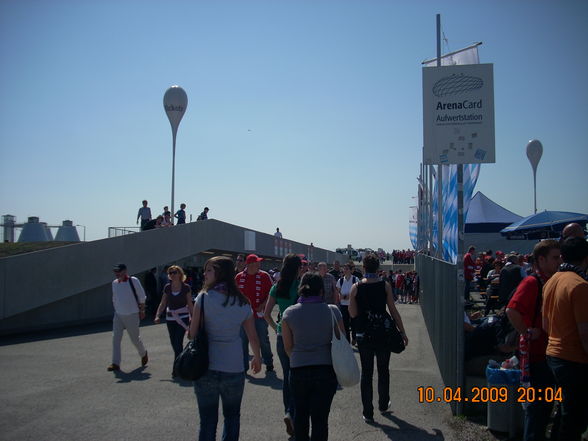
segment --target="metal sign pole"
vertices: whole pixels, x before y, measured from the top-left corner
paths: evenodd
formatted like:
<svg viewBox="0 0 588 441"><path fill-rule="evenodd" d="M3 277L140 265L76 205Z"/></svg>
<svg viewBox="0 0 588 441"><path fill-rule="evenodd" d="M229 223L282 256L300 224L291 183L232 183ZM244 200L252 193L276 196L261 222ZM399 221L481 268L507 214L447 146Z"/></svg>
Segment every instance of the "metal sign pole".
<svg viewBox="0 0 588 441"><path fill-rule="evenodd" d="M458 221L457 226L458 230L457 245L457 274L456 315L458 333L456 373L459 387L463 385L464 373L464 343L463 332L464 296L464 292L465 288L464 279L463 256L464 252L464 207L463 164L457 164L457 211ZM457 414L462 414L463 403L457 402Z"/></svg>
<svg viewBox="0 0 588 441"><path fill-rule="evenodd" d="M437 219L438 246L437 244L438 258L442 261L444 257L443 242L443 216L442 183L443 182L442 163L437 166L437 192L438 208ZM441 67L441 18L440 14L436 14L437 36L437 67Z"/></svg>
<svg viewBox="0 0 588 441"><path fill-rule="evenodd" d="M165 93L163 101L165 111L171 124L173 144L172 161L172 174L171 197L171 208L172 220L174 215L175 182L175 165L176 137L178 128L181 120L186 110L188 102L186 92L179 86L175 85L170 87Z"/></svg>

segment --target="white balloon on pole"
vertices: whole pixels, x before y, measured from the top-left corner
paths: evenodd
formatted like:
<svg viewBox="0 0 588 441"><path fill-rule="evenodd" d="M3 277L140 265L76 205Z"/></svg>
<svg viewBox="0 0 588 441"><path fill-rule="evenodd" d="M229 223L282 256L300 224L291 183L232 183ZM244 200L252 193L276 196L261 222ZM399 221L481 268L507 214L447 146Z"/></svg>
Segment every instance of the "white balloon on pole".
<svg viewBox="0 0 588 441"><path fill-rule="evenodd" d="M539 162L542 156L543 150L543 146L539 140L534 139L529 141L526 148L526 153L534 171L536 171Z"/></svg>
<svg viewBox="0 0 588 441"><path fill-rule="evenodd" d="M173 147L172 164L172 183L171 206L172 219L173 219L174 209L175 171L175 161L176 139L177 131L181 120L186 110L188 101L186 92L179 86L176 85L172 86L165 92L163 100L164 108L170 122L172 130Z"/></svg>
<svg viewBox="0 0 588 441"><path fill-rule="evenodd" d="M169 88L165 93L163 101L164 107L165 110L171 125L174 136L177 132L178 127L187 107L188 101L187 94L180 86L174 85Z"/></svg>
<svg viewBox="0 0 588 441"><path fill-rule="evenodd" d="M539 162L542 156L543 150L543 146L539 140L534 139L529 141L526 147L526 153L533 170L534 186L534 209L535 213L537 212L536 193L536 173Z"/></svg>

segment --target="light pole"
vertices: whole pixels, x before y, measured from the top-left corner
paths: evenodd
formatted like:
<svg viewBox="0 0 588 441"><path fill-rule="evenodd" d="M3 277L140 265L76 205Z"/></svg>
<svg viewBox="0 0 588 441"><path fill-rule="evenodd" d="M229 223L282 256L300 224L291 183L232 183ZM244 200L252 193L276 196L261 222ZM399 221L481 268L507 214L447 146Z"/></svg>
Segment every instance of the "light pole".
<svg viewBox="0 0 588 441"><path fill-rule="evenodd" d="M163 101L165 111L171 124L173 144L172 165L172 178L171 201L171 209L172 217L174 214L174 201L175 179L175 161L176 137L179 124L186 110L188 101L186 92L179 86L175 85L169 88L165 93Z"/></svg>
<svg viewBox="0 0 588 441"><path fill-rule="evenodd" d="M534 212L536 215L537 211L536 185L536 175L537 167L542 156L543 150L542 143L538 140L534 139L529 141L526 147L526 153L533 170L534 192Z"/></svg>
<svg viewBox="0 0 588 441"><path fill-rule="evenodd" d="M85 243L86 239L86 226L78 224L76 224L76 227L79 226L83 228L83 240Z"/></svg>

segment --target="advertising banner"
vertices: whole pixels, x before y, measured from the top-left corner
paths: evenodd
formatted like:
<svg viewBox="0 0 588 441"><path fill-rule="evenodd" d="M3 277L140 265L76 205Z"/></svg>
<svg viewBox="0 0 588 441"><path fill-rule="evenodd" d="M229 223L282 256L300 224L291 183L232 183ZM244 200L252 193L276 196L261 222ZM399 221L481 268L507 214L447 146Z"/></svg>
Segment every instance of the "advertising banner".
<svg viewBox="0 0 588 441"><path fill-rule="evenodd" d="M493 64L475 64L435 67L423 67L423 110L424 164L468 164L495 163L494 91L493 86Z"/></svg>

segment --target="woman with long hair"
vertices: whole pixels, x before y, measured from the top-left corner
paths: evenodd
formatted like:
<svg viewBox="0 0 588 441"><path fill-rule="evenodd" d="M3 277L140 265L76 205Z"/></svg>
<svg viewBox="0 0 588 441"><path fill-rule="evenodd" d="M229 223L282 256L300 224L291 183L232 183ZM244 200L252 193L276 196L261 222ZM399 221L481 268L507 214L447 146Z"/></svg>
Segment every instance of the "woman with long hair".
<svg viewBox="0 0 588 441"><path fill-rule="evenodd" d="M333 398L337 388L337 378L332 365L331 352L331 341L333 333L333 315L340 329L344 329L341 314L336 305L325 304L323 278L317 273L306 273L302 278L298 292L300 296L298 303L285 309L282 319L282 334L285 351L290 356L290 383L295 407L294 434L296 441L324 441L328 439L328 419ZM310 421L312 421L312 434L309 438Z"/></svg>
<svg viewBox="0 0 588 441"><path fill-rule="evenodd" d="M302 264L300 257L298 255L290 253L284 257L279 280L271 289L264 313L264 317L270 326L277 334L276 350L282 367L283 375L283 386L282 390L284 409L284 420L287 432L291 437L294 432L293 422L295 415L294 406L289 384L290 374L290 360L284 348L281 327L281 316L288 307L296 303L298 297L299 275ZM275 322L271 315L276 303L279 309L278 323Z"/></svg>
<svg viewBox="0 0 588 441"><path fill-rule="evenodd" d="M386 305L399 330L406 346L408 343L401 317L396 309L390 284L385 280L379 278L377 272L380 264L377 255L370 253L363 258L363 265L365 273L360 283L353 285L350 295L349 315L355 319L354 323L362 370L361 375L361 394L363 409L363 420L369 423L373 422L374 409L372 401L373 397L372 380L373 376L374 358L376 358L378 375L378 397L379 411L383 414L389 411L391 405L389 389L389 364L391 352L385 341L380 341L370 336L370 325L376 321L387 318Z"/></svg>
<svg viewBox="0 0 588 441"><path fill-rule="evenodd" d="M170 282L165 285L160 303L155 314L154 323L160 323L160 316L165 308L166 310L166 322L170 340L174 353L174 360L182 352L184 337L189 328L190 317L193 307L191 292L191 287L185 283L186 276L182 268L175 265L168 267L167 274ZM172 367L172 377L175 378L176 374Z"/></svg>
<svg viewBox="0 0 588 441"><path fill-rule="evenodd" d="M254 355L250 366L255 374L261 370L260 346L253 320L253 314L249 301L236 286L233 262L229 257L217 256L208 260L204 267L204 286L195 301L190 330L190 338L196 337L200 324L200 312L203 307L204 325L208 337L209 353L209 369L203 376L194 382L194 386L200 418L199 441L211 441L216 439L216 431L218 420L219 396L222 402L224 420L223 441L238 441L240 428L240 411L245 378L240 330L242 326L248 337Z"/></svg>

